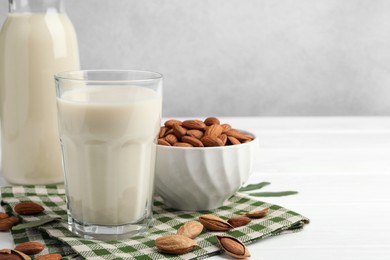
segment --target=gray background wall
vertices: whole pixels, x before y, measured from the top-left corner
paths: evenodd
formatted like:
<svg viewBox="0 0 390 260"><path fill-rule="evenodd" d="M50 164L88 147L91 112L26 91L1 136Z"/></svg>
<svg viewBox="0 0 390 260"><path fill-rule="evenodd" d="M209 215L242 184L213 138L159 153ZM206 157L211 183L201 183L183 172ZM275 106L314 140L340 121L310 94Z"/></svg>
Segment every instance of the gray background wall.
<svg viewBox="0 0 390 260"><path fill-rule="evenodd" d="M83 0L65 0L66 9L78 33L82 68L87 69L111 68L155 70L165 75L164 98L164 116L199 116L214 115L218 116L283 115L390 115L390 1L386 0L188 0L117 0L113 1ZM0 4L0 23L5 19L9 1L2 0Z"/></svg>

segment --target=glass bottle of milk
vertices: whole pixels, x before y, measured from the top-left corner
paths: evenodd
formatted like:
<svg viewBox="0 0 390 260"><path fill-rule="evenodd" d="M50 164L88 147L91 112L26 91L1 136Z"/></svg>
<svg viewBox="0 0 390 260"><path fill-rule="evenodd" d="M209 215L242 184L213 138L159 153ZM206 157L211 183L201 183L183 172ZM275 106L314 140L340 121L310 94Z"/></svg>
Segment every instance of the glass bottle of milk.
<svg viewBox="0 0 390 260"><path fill-rule="evenodd" d="M41 184L58 183L63 181L63 177L56 109L56 103L54 81L54 74L62 71L75 70L79 69L79 60L76 34L72 24L63 9L62 0L9 0L9 13L0 32L0 102L2 174L7 181L13 184Z"/></svg>

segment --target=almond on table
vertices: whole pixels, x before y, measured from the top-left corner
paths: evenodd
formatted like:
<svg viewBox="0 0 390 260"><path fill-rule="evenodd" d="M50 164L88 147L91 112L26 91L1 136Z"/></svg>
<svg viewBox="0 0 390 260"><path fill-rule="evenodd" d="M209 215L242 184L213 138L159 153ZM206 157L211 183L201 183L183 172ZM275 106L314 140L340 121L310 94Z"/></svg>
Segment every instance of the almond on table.
<svg viewBox="0 0 390 260"><path fill-rule="evenodd" d="M14 207L15 212L21 215L33 215L38 214L44 211L44 208L40 205L34 202L28 201L27 202L23 202L16 204L15 209Z"/></svg>
<svg viewBox="0 0 390 260"><path fill-rule="evenodd" d="M233 217L228 220L228 223L232 225L234 228L247 225L248 224L252 221L251 220L249 217L245 216L235 216L237 217Z"/></svg>
<svg viewBox="0 0 390 260"><path fill-rule="evenodd" d="M204 227L200 222L194 221L189 221L185 223L178 229L178 230L176 234L185 236L190 238L193 239L197 237L203 231Z"/></svg>
<svg viewBox="0 0 390 260"><path fill-rule="evenodd" d="M200 223L207 229L211 231L227 231L233 228L233 227L231 224L219 217L211 214L203 214L205 215L201 215L199 218Z"/></svg>
<svg viewBox="0 0 390 260"><path fill-rule="evenodd" d="M31 241L29 242L21 243L15 247L15 250L23 253L28 255L32 255L40 253L45 247L45 245L39 242L35 241Z"/></svg>
<svg viewBox="0 0 390 260"><path fill-rule="evenodd" d="M155 244L158 250L163 253L173 254L175 255L184 254L188 252L192 251L197 244L194 240L188 237L181 235L176 234L174 235L168 235L162 236L158 238L155 240Z"/></svg>
<svg viewBox="0 0 390 260"><path fill-rule="evenodd" d="M235 129L229 124L225 123L221 124L220 120L215 117L207 117L204 121L196 119L182 121L174 119L167 120L161 128L158 137L158 144L160 145L182 147L212 147L234 145L250 142L255 138L251 135L238 131L240 130Z"/></svg>
<svg viewBox="0 0 390 260"><path fill-rule="evenodd" d="M223 235L218 235L217 238L221 246L228 254L237 259L242 259L247 258L251 256L248 250L244 244L239 240L238 239L231 236Z"/></svg>
<svg viewBox="0 0 390 260"><path fill-rule="evenodd" d="M0 220L0 232L4 231L6 232L10 231L11 228L19 222L17 218L13 217L9 217Z"/></svg>
<svg viewBox="0 0 390 260"><path fill-rule="evenodd" d="M250 218L260 218L264 216L269 212L269 208L265 208L261 210L259 210L248 212L242 212L240 213Z"/></svg>

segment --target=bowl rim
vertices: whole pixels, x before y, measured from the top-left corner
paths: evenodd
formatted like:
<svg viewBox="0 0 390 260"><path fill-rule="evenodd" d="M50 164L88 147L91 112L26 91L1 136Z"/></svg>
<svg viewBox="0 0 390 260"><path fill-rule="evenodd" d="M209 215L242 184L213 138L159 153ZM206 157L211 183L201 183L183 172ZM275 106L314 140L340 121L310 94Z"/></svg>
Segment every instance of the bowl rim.
<svg viewBox="0 0 390 260"><path fill-rule="evenodd" d="M171 146L161 145L156 143L157 147L160 148L164 149L189 150L202 150L221 149L234 149L238 147L246 146L247 145L251 145L256 141L258 140L258 136L248 131L239 129L235 129L245 134L249 134L253 136L254 137L252 141L246 143L242 143L237 145L219 146L201 147L189 147Z"/></svg>

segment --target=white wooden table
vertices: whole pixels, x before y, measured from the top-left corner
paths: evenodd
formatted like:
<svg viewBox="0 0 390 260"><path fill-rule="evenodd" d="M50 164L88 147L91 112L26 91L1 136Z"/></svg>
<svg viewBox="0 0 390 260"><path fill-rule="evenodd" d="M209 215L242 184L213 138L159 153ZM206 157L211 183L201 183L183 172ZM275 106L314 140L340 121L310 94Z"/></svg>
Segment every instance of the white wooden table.
<svg viewBox="0 0 390 260"><path fill-rule="evenodd" d="M300 194L287 197L263 198L263 200L283 206L300 213L310 218L312 222L301 232L269 238L248 246L252 255L251 259L277 259L356 260L390 260L390 117L292 117L288 118L280 117L271 118L255 117L246 118L222 118L221 121L230 123L235 127L253 132L259 136L260 148L254 172L249 182L270 181L271 185L264 188L265 191L297 190ZM13 244L9 233L0 233L0 248L12 248ZM224 254L209 259L233 259ZM0 185L5 185L5 181L0 178Z"/></svg>

